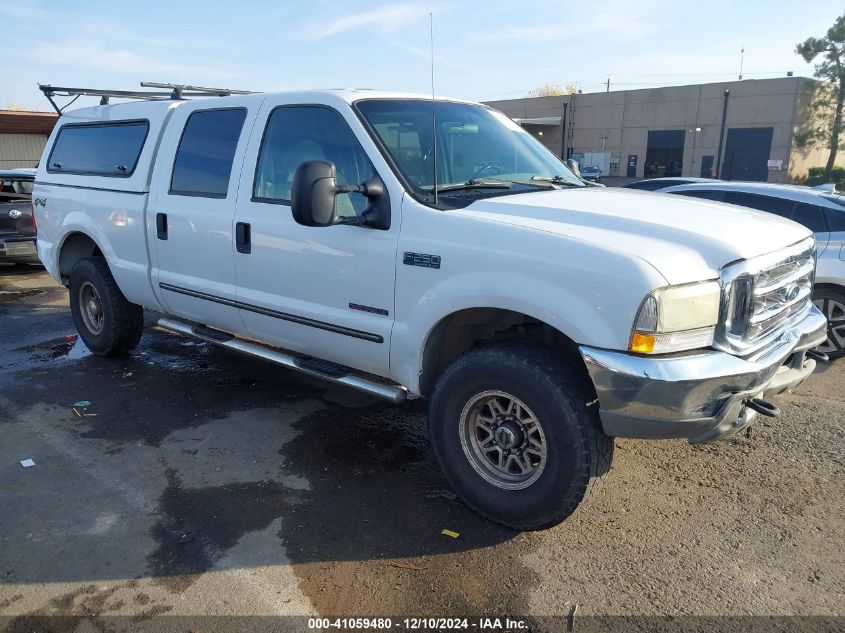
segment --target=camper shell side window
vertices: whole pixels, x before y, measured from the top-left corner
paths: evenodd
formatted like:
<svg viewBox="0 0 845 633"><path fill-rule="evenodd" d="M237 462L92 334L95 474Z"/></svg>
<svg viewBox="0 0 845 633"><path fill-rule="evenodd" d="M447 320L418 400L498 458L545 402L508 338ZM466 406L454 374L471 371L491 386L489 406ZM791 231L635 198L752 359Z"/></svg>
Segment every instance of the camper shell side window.
<svg viewBox="0 0 845 633"><path fill-rule="evenodd" d="M143 119L101 123L71 123L63 125L59 130L49 156L46 168L48 173L99 176L125 178L130 177L134 172L149 132L149 120Z"/></svg>

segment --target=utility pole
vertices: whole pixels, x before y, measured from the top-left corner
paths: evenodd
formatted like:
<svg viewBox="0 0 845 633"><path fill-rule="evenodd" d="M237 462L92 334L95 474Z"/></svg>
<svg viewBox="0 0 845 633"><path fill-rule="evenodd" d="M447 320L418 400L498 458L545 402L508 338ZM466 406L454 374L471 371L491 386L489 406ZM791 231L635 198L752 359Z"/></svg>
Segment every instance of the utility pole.
<svg viewBox="0 0 845 633"><path fill-rule="evenodd" d="M741 56L740 69L738 79L741 81L743 78L744 53L744 46L743 44L741 51Z"/></svg>
<svg viewBox="0 0 845 633"><path fill-rule="evenodd" d="M609 75L607 80L606 87L606 92L609 92L610 90L610 77Z"/></svg>
<svg viewBox="0 0 845 633"><path fill-rule="evenodd" d="M722 170L721 165L723 144L726 122L726 117L728 106L728 102L730 94L730 90L726 89L723 94L724 96L723 110L722 114L717 154L715 167L716 171L716 178L722 178Z"/></svg>
<svg viewBox="0 0 845 633"><path fill-rule="evenodd" d="M561 144L560 157L562 161L566 159L565 147L566 145L566 134L567 112L567 107L568 105L566 100L564 100L562 106L561 129Z"/></svg>

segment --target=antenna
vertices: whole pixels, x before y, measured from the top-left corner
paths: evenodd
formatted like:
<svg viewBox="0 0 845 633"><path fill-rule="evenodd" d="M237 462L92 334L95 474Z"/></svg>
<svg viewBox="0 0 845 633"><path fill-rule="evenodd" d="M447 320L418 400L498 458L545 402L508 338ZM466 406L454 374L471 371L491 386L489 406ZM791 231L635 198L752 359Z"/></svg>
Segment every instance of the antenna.
<svg viewBox="0 0 845 633"><path fill-rule="evenodd" d="M433 184L434 204L438 205L437 178L437 132L436 123L435 100L434 67L434 53L433 30L433 15L430 11L430 41L431 63L431 82L432 104L432 137L433 147L432 151L433 165Z"/></svg>

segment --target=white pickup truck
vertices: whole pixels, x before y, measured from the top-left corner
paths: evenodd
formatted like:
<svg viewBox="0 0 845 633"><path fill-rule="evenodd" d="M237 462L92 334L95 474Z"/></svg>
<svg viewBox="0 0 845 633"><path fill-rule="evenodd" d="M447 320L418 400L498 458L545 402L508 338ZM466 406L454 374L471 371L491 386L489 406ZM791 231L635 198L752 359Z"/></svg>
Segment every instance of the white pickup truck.
<svg viewBox="0 0 845 633"><path fill-rule="evenodd" d="M34 190L39 256L52 277L69 287L72 314L84 342L101 357L128 353L142 337L142 308L163 312L159 327L256 356L400 403L407 398L428 397L431 441L445 475L466 504L491 519L517 529L540 529L567 518L610 468L614 437L714 440L747 428L757 414L777 415L777 407L762 399L800 384L823 356L811 350L826 338L826 320L810 301L817 253L810 230L779 217L702 200L588 186L523 129L494 109L463 101L361 89L129 101L64 112L46 144Z"/></svg>

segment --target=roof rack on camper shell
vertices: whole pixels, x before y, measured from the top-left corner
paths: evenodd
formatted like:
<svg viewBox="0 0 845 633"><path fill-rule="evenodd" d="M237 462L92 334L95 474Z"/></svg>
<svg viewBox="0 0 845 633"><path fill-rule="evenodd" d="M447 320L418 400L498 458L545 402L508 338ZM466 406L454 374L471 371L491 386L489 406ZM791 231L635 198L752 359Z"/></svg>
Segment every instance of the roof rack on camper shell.
<svg viewBox="0 0 845 633"><path fill-rule="evenodd" d="M213 88L190 85L154 82L140 82L141 87L165 89L168 91L135 91L52 86L48 84L38 84L39 88L57 112L62 115L62 110L72 103L81 96L95 96L100 97L100 105L107 105L111 97L126 99L159 100L179 100L191 97L226 96L237 94L253 94L253 91L222 88ZM59 96L74 97L71 101L61 109L55 102L53 96Z"/></svg>

